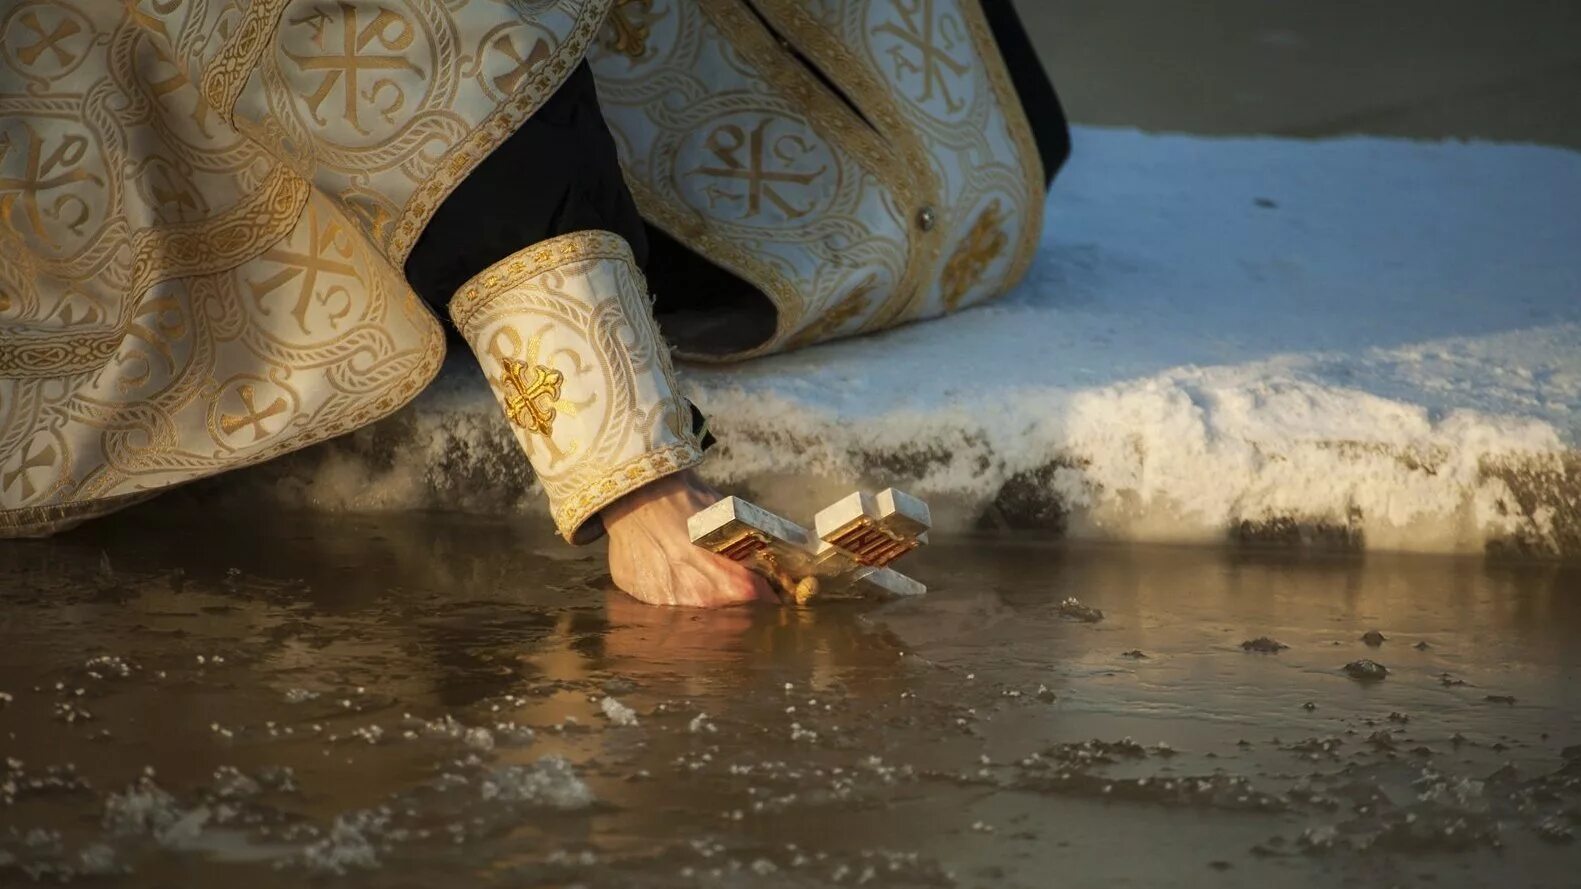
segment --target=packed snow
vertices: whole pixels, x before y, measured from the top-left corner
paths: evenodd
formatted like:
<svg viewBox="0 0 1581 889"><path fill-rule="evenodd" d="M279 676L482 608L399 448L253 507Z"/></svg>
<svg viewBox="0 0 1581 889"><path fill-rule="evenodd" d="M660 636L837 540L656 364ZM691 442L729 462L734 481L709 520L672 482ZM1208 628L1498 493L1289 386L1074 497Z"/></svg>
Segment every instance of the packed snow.
<svg viewBox="0 0 1581 889"><path fill-rule="evenodd" d="M1213 138L1078 127L1074 158L1052 191L1041 251L1026 281L1005 298L946 319L739 365L683 368L683 383L721 441L705 473L801 520L854 485L898 485L930 501L940 527L1005 526L1108 539L1215 541L1237 536L1331 540L1374 548L1467 552L1503 543L1540 551L1576 551L1581 526L1581 153L1533 146L1356 138L1312 142L1269 138ZM413 409L373 429L264 472L274 493L332 509L457 508L478 511L544 511L497 409L467 356L460 356Z"/></svg>

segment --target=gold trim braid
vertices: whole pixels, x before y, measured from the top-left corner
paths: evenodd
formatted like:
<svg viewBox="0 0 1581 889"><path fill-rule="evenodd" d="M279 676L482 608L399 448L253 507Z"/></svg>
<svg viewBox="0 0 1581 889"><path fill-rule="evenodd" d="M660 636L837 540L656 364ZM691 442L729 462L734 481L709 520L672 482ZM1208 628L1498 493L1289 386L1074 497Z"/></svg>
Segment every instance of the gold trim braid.
<svg viewBox="0 0 1581 889"><path fill-rule="evenodd" d="M1002 289L1007 290L1021 281L1032 262L1041 238L1043 219L1043 198L1046 191L1046 174L1039 149L1024 108L991 31L979 0L959 0L978 52L982 59L1019 159L1026 193L1032 198L1013 259L1004 275Z"/></svg>
<svg viewBox="0 0 1581 889"><path fill-rule="evenodd" d="M624 239L612 232L594 230L571 233L546 240L523 249L479 273L462 285L450 301L448 311L457 328L464 333L471 327L474 315L499 296L544 274L580 260L606 260L625 263L635 268L635 259L630 247Z"/></svg>
<svg viewBox="0 0 1581 889"><path fill-rule="evenodd" d="M203 75L200 88L205 99L228 123L234 121L235 105L248 79L272 43L281 15L292 0L253 0L243 14L241 23L235 28Z"/></svg>
<svg viewBox="0 0 1581 889"><path fill-rule="evenodd" d="M151 286L167 279L205 274L232 268L285 236L298 222L310 192L309 184L281 164L277 165L260 187L231 209L210 219L139 232L132 240L134 253L131 292L137 296Z"/></svg>
<svg viewBox="0 0 1581 889"><path fill-rule="evenodd" d="M41 538L68 530L86 521L112 513L152 498L162 491L146 491L87 501L17 509L0 510L0 538Z"/></svg>
<svg viewBox="0 0 1581 889"><path fill-rule="evenodd" d="M1029 125L977 0L703 0L652 4L630 0L615 7L611 29L589 52L604 110L639 208L647 220L765 294L776 310L775 328L767 340L734 353L685 354L691 360L738 360L932 317L996 297L1021 280L1039 243L1044 201L1041 163Z"/></svg>
<svg viewBox="0 0 1581 889"><path fill-rule="evenodd" d="M604 21L610 0L208 0L105 2L25 0L0 9L0 239L0 537L47 532L188 481L254 463L357 429L402 407L435 376L444 353L443 327L400 275L405 253L443 197L565 81ZM557 378L524 374L518 416L557 433L593 407L551 408ZM601 352L618 352L623 328L602 317L592 331ZM656 408L625 422L652 441L668 416ZM623 417L639 401L619 392L608 416ZM566 373L566 396L585 401L579 377Z"/></svg>
<svg viewBox="0 0 1581 889"><path fill-rule="evenodd" d="M233 268L285 237L297 224L311 191L307 183L283 166L276 166L262 184L232 207L208 220L144 229L131 238L131 276L125 290L130 297L140 298L149 288L169 279L200 275ZM123 314L119 324L109 329L76 333L46 328L0 329L0 376L22 379L55 377L98 369L118 351L133 319Z"/></svg>

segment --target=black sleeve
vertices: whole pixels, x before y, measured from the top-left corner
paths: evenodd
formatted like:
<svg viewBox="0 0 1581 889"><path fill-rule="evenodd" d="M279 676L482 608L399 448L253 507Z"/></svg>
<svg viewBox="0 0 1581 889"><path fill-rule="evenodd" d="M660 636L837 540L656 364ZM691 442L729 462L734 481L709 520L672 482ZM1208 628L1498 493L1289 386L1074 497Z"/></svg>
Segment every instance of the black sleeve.
<svg viewBox="0 0 1581 889"><path fill-rule="evenodd" d="M422 232L403 268L410 286L444 318L452 295L472 276L525 247L559 235L586 230L608 230L626 238L641 269L647 267L647 232L621 174L615 144L603 119L589 67L584 61L532 117L475 168L441 205ZM692 425L706 451L716 442L701 412L692 405Z"/></svg>
<svg viewBox="0 0 1581 889"><path fill-rule="evenodd" d="M647 265L647 245L644 225L623 179L614 142L601 114L590 67L583 61L541 108L475 168L442 203L419 237L404 265L405 276L413 289L444 318L450 297L472 276L529 245L577 230L608 230L626 238L641 268Z"/></svg>
<svg viewBox="0 0 1581 889"><path fill-rule="evenodd" d="M1045 185L1049 185L1070 154L1071 146L1066 116L1054 88L1022 23L1010 0L982 0L982 8L1027 117L1037 144L1045 176Z"/></svg>

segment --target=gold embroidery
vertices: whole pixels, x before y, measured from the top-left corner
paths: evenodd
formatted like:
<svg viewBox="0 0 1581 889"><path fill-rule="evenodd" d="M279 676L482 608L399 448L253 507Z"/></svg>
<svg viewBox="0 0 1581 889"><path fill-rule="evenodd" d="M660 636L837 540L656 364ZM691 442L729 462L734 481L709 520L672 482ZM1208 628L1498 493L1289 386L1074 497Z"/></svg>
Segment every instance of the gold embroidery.
<svg viewBox="0 0 1581 889"><path fill-rule="evenodd" d="M801 0L762 0L762 6L769 20L789 39L791 46L825 71L839 72L839 80L864 117L898 153L902 163L916 181L913 195L899 195L903 208L916 208L917 225L910 232L912 247L905 260L903 277L884 289L872 288L881 299L850 333L862 333L890 326L927 293L926 279L932 275L945 235L937 230L935 205L940 203L944 192L922 131L902 108L896 91L850 43L830 30L830 25L814 15ZM825 328L823 339L835 334L842 325ZM804 341L786 348L810 344Z"/></svg>
<svg viewBox="0 0 1581 889"><path fill-rule="evenodd" d="M936 17L935 0L895 0L893 8L900 21L885 22L874 28L874 33L884 33L898 39L903 47L890 54L896 76L916 76L922 79L922 92L916 99L922 104L940 95L950 113L964 110L967 101L951 93L949 74L958 79L968 76L969 65L955 58L949 51L964 42L959 20L948 17Z"/></svg>
<svg viewBox="0 0 1581 889"><path fill-rule="evenodd" d="M464 333L471 327L473 315L496 297L517 286L546 272L579 260L611 259L635 266L635 260L627 242L615 233L599 230L586 230L555 237L519 251L473 277L460 288L449 303L449 312L456 327Z"/></svg>
<svg viewBox="0 0 1581 889"><path fill-rule="evenodd" d="M507 372L492 383L543 488L560 533L572 542L585 543L598 532L593 517L613 500L650 481L700 462L702 453L686 421L691 411L676 386L667 350L652 319L644 281L624 240L610 232L586 231L554 238L515 253L471 279L451 301L452 317L476 354L486 361L499 361Z"/></svg>
<svg viewBox="0 0 1581 889"><path fill-rule="evenodd" d="M149 287L167 279L205 274L232 267L282 238L297 224L310 192L308 184L282 165L277 165L261 185L231 208L210 219L141 230L133 238L132 295L139 296Z"/></svg>
<svg viewBox="0 0 1581 889"><path fill-rule="evenodd" d="M944 267L941 278L941 283L945 308L948 312L957 309L962 298L978 284L987 268L1004 250L1009 241L1003 230L1003 209L997 198L984 209Z"/></svg>
<svg viewBox="0 0 1581 889"><path fill-rule="evenodd" d="M1025 112L978 0L959 0L970 33L979 56L984 60L984 67L1014 144L1028 204L1023 210L1027 217L1020 222L1021 234L1014 254L1001 286L1005 291L1020 282L1031 264L1041 237L1044 200L1046 194L1045 173L1037 144Z"/></svg>
<svg viewBox="0 0 1581 889"><path fill-rule="evenodd" d="M882 134L902 151L910 168L931 174L936 165L962 164L968 192L947 194L927 203L943 210L929 215L946 223L932 227L942 238L930 239L909 258L904 281L885 292L886 300L856 330L862 333L938 312L928 299L927 281L939 278L939 249L965 222L964 213L949 212L976 203L989 165L1014 176L1010 218L1022 220L1017 251L995 292L1002 292L1023 276L1040 234L1043 188L1041 162L1023 111L977 0L828 0L833 9L815 17L801 0L757 0L774 26L787 35L796 49L836 78L851 99ZM1015 153L1010 157L981 140L990 110L998 110ZM959 91L976 67L989 90L967 102ZM937 118L925 105L936 98L954 118ZM892 42L884 47L865 43L882 35ZM967 139L980 144L960 155ZM881 59L890 65L888 74L876 68ZM872 14L893 13L890 20Z"/></svg>
<svg viewBox="0 0 1581 889"><path fill-rule="evenodd" d="M867 281L859 285L834 307L826 311L815 321L788 341L785 347L789 350L799 349L830 338L851 320L863 316L868 310L871 297L878 284L871 276Z"/></svg>
<svg viewBox="0 0 1581 889"><path fill-rule="evenodd" d="M577 533L596 513L623 496L651 482L699 464L703 458L702 451L690 444L682 444L641 455L628 462L615 467L599 479L554 505L553 514L555 523L567 540L574 543L589 542L587 538Z"/></svg>
<svg viewBox="0 0 1581 889"><path fill-rule="evenodd" d="M399 222L392 227L387 239L387 252L393 264L401 267L423 228L445 198L472 170L548 99L581 60L606 18L611 0L581 0L564 5L575 7L573 24L555 46L525 75L516 80L512 97L501 103L480 123L448 149L433 167L431 175L413 190L401 210Z"/></svg>
<svg viewBox="0 0 1581 889"><path fill-rule="evenodd" d="M649 37L652 23L658 16L652 11L653 0L615 0L611 8L603 31L600 37L600 44L609 50L626 56L635 62L647 54Z"/></svg>
<svg viewBox="0 0 1581 889"><path fill-rule="evenodd" d="M24 224L33 236L53 248L61 247L54 241L57 225L45 226L45 214L60 220L69 208L73 217L64 227L80 235L89 215L83 197L73 193L69 186L88 183L103 189L106 181L88 170L89 140L81 135L56 136L53 146L46 146L46 136L41 134L23 117L18 128L25 144L17 145L10 133L0 142L0 163L6 162L15 151L18 160L12 165L20 170L20 175L0 175L0 223L20 230ZM65 194L51 194L60 189L69 189Z"/></svg>
<svg viewBox="0 0 1581 889"><path fill-rule="evenodd" d="M255 390L251 384L242 384L237 389L238 397L242 404L243 412L239 414L222 414L219 423L221 431L228 436L234 435L242 429L251 426L254 442L262 440L269 434L263 425L264 421L289 409L284 397L277 397L267 406L260 408L255 405Z"/></svg>
<svg viewBox="0 0 1581 889"><path fill-rule="evenodd" d="M826 163L811 169L799 168L798 164L815 155L818 147L799 135L789 134L770 137L768 132L775 118L763 117L749 130L738 124L723 124L711 131L704 141L712 160L687 171L688 175L703 175L716 180L706 188L711 211L724 201L742 206L741 219L756 217L763 213L765 200L788 220L795 220L805 216L816 207L816 203L796 204L783 189L799 190L806 200L807 188L829 170ZM739 184L744 191L738 192L729 186Z"/></svg>
<svg viewBox="0 0 1581 889"><path fill-rule="evenodd" d="M726 356L685 352L686 357L703 361L739 359L783 349L786 339L806 325L808 313L843 298L866 270L881 269L889 287L914 288L900 281L906 271L908 250L926 250L930 238L916 237L910 222L914 210L900 205L918 203L934 177L926 163L911 163L799 61L740 0L704 0L671 6L675 26L651 37L648 50L657 57L632 73L629 61L600 47L593 59L607 118L626 153L628 183L645 218L696 251L760 289L778 310L774 334L756 347ZM857 259L853 266L801 260L834 249ZM682 117L649 114L650 109L675 105L694 110ZM726 61L722 67L695 68L698 57L712 58L716 47ZM690 87L703 82L712 86L706 101ZM822 177L804 187L798 181L822 170ZM805 224L780 225L778 220L799 217Z"/></svg>
<svg viewBox="0 0 1581 889"><path fill-rule="evenodd" d="M755 286L769 298L777 310L776 332L773 338L756 349L730 356L705 353L682 353L683 358L708 363L739 360L774 351L787 331L795 329L807 312L804 297L798 292L797 285L779 268L760 253L709 226L696 212L635 178L627 181L635 202L644 219L733 274Z"/></svg>
<svg viewBox="0 0 1581 889"><path fill-rule="evenodd" d="M343 98L342 117L360 134L369 135L370 131L362 126L362 105L385 92L392 93L395 108L407 104L408 99L399 81L391 77L381 77L373 72L386 71L424 73L405 53L416 38L416 25L402 14L389 9L364 9L345 0L339 0L339 34L327 34L335 17L321 8L290 20L291 25L305 25L312 29L314 48L322 51L306 54L282 51L303 72L323 73L313 92L305 97L313 121L321 127L329 125L322 112L323 101L339 86ZM371 20L360 21L359 12L372 13ZM360 83L366 73L369 83L363 88ZM373 108L377 110L389 115L389 109Z"/></svg>
<svg viewBox="0 0 1581 889"><path fill-rule="evenodd" d="M1043 186L1037 148L977 0L703 0L665 10L676 22L647 36L647 59L639 66L601 41L591 54L607 119L615 131L637 205L647 220L765 293L778 311L774 334L755 348L725 356L687 353L686 358L708 361L742 359L941 313L970 300L1001 293L1024 274L1040 235ZM982 206L998 199L1005 245L964 295L946 284L947 247L965 240ZM802 185L825 165L839 182L837 202ZM713 108L740 95L751 95L760 114L730 116ZM775 127L788 136L811 129L821 140L816 157L805 142L787 141L775 152ZM697 58L711 58L716 44L728 48L722 68L695 69ZM708 102L681 86L696 82L713 86ZM972 265L963 259L950 268L957 284ZM686 116L652 114L657 107L686 109ZM778 230L765 223L794 218ZM830 266L831 250L845 261ZM870 280L871 293L855 295Z"/></svg>
<svg viewBox="0 0 1581 889"><path fill-rule="evenodd" d="M506 357L501 383L506 391L506 413L511 422L529 432L546 436L551 435L556 414L554 403L560 400L564 378L561 372L542 365L529 366L524 362Z"/></svg>
<svg viewBox="0 0 1581 889"><path fill-rule="evenodd" d="M87 520L106 515L156 496L159 490L129 493L87 502L77 502L0 510L0 537L41 537L67 530Z"/></svg>
<svg viewBox="0 0 1581 889"><path fill-rule="evenodd" d="M204 274L233 266L281 238L295 226L308 199L309 185L282 166L276 166L262 184L232 207L208 220L147 228L136 233L131 240L131 280L126 286L127 297L138 298L149 288L167 279ZM0 330L0 375L22 379L56 377L99 368L119 350L127 331L120 325L113 329L80 334L51 330Z"/></svg>
<svg viewBox="0 0 1581 889"><path fill-rule="evenodd" d="M20 459L16 468L8 472L0 473L0 490L7 490L14 487L20 489L20 502L25 502L33 498L38 489L31 476L33 470L52 467L58 462L58 450L53 442L46 441L34 450L23 449L20 453Z"/></svg>
<svg viewBox="0 0 1581 889"><path fill-rule="evenodd" d="M7 13L7 17L16 16L9 21L0 23L0 30L8 31L4 54L12 61L17 72L39 86L68 75L89 56L94 35L92 23L65 3L23 5L13 3Z"/></svg>
<svg viewBox="0 0 1581 889"><path fill-rule="evenodd" d="M509 36L503 35L494 40L493 48L505 56L514 64L510 70L491 78L492 85L503 94L508 95L514 93L524 77L540 64L550 58L549 43L541 38L532 41L530 48L524 54Z"/></svg>
<svg viewBox="0 0 1581 889"><path fill-rule="evenodd" d="M528 5L485 0L403 3L323 2L312 8L285 0L158 2L36 6L36 28L23 22L28 70L18 70L16 52L0 52L0 77L20 74L30 88L0 98L0 123L15 136L7 159L14 193L0 231L0 284L6 303L0 334L0 535L44 532L198 477L268 459L383 418L416 395L437 372L444 353L443 329L398 275L406 251L444 195L560 85L599 34L610 0L536 0ZM629 425L646 430L673 425L668 406ZM555 407L554 432L572 420L580 402ZM579 358L544 358L565 374L568 389ZM280 283L276 297L252 298L249 283ZM282 17L298 5L308 20L294 27Z"/></svg>
<svg viewBox="0 0 1581 889"><path fill-rule="evenodd" d="M233 121L236 102L247 80L271 44L284 9L291 0L253 0L243 14L242 21L231 34L202 77L200 90L207 102L228 123Z"/></svg>
<svg viewBox="0 0 1581 889"><path fill-rule="evenodd" d="M52 331L48 339L40 341L24 341L12 334L0 335L0 376L16 379L44 378L67 376L77 371L101 366L112 357L119 348L124 336L120 331L64 336Z"/></svg>

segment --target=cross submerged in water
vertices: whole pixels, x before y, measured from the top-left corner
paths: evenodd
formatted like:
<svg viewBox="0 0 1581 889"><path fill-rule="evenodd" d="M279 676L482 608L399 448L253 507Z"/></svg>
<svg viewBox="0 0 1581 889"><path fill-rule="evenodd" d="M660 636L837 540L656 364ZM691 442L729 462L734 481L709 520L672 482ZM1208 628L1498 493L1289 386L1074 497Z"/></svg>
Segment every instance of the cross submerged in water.
<svg viewBox="0 0 1581 889"><path fill-rule="evenodd" d="M926 541L932 518L925 502L890 487L875 496L856 491L815 515L816 536L803 527L737 497L729 497L694 514L688 522L692 543L741 563L767 577L786 596L803 605L817 598L914 596L924 594L926 586L886 566Z"/></svg>

